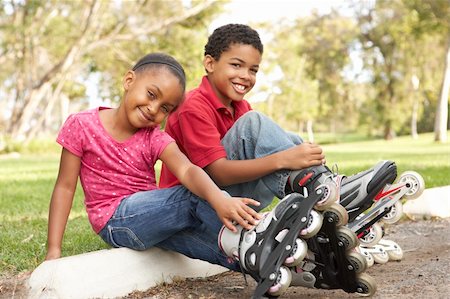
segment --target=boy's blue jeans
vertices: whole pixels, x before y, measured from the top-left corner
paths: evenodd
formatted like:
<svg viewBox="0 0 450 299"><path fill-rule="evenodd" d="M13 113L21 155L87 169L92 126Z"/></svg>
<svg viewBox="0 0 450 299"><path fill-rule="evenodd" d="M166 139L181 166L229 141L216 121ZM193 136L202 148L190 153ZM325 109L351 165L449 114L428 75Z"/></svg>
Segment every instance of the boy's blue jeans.
<svg viewBox="0 0 450 299"><path fill-rule="evenodd" d="M250 111L239 118L233 126L226 134L222 140L222 144L225 148L228 160L246 160L260 158L292 147L300 144L304 141L297 135L287 132L266 116L256 111ZM274 195L282 199L285 195L285 188L290 172L286 170L272 173L254 181L228 186L223 188L232 196L247 197L257 200L262 204L257 209L262 209L267 206L272 202Z"/></svg>
<svg viewBox="0 0 450 299"><path fill-rule="evenodd" d="M137 250L144 250L154 246L178 252L192 258L200 259L215 264L221 265L235 271L240 269L238 263L232 261L219 249L217 240L222 224L212 207L205 201L193 194L183 186L178 186L170 188L154 190L135 193L123 200L108 223L99 234L105 242L114 247L126 247ZM251 111L242 116L227 133L222 140L227 153L228 159L239 160L258 158L287 149L301 143L302 139L298 136L286 132L271 120L262 114L257 112ZM270 204L274 196L281 198L285 197L285 187L290 171L280 171L265 176L255 181L230 186L223 188L232 196L253 198L261 202L261 209Z"/></svg>

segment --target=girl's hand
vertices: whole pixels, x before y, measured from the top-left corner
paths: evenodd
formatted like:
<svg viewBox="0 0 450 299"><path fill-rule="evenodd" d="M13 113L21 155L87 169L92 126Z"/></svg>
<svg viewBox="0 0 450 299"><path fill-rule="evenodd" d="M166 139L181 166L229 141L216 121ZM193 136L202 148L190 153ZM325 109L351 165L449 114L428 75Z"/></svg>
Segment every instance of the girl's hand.
<svg viewBox="0 0 450 299"><path fill-rule="evenodd" d="M258 206L261 204L257 201L249 198L245 198L231 197L225 196L222 200L218 202L217 207L214 207L219 218L226 227L235 233L237 230L234 224L238 224L248 230L252 228L262 217L261 215L249 206L250 205Z"/></svg>
<svg viewBox="0 0 450 299"><path fill-rule="evenodd" d="M61 257L61 249L59 248L52 248L54 249L49 248L46 255L45 260L50 260L57 259Z"/></svg>

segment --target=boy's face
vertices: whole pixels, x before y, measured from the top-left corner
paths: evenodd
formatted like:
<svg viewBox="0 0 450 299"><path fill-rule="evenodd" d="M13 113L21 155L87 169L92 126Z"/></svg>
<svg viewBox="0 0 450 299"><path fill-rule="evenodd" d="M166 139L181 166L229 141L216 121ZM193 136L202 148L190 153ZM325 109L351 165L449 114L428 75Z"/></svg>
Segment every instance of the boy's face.
<svg viewBox="0 0 450 299"><path fill-rule="evenodd" d="M162 123L165 118L181 101L183 94L178 78L164 68L156 70L146 71L138 73L129 71L124 78L123 85L126 92L124 99L125 108L128 121L132 127L136 128L151 127Z"/></svg>
<svg viewBox="0 0 450 299"><path fill-rule="evenodd" d="M230 106L231 102L242 100L247 93L252 89L256 81L256 77L262 57L261 53L257 49L250 45L238 44L232 44L228 50L223 52L218 60L207 54L204 59L204 65L207 72L209 81L216 94L225 106Z"/></svg>

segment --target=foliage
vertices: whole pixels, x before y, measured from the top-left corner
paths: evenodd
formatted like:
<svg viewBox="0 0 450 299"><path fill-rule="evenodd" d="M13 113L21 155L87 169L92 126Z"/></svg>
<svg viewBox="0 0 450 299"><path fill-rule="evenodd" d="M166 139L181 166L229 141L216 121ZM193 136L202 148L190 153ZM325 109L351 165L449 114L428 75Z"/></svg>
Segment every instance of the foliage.
<svg viewBox="0 0 450 299"><path fill-rule="evenodd" d="M302 135L306 123L312 120L317 131L335 134L352 132L365 133L369 136L383 136L388 139L400 134L409 134L432 131L435 117L440 85L443 80L442 69L446 48L441 41L447 37L448 13L450 4L445 1L365 1L352 1L349 7L353 14L342 15L335 11L325 15L312 15L272 29L274 40L269 45L276 56L263 62L280 66L285 77L275 83L281 90L280 94L273 93L266 103L254 105L264 111L285 127L297 131ZM419 25L427 20L431 23L420 31L425 34L418 35ZM418 82L417 87L413 82L414 77ZM277 107L289 107L284 110Z"/></svg>
<svg viewBox="0 0 450 299"><path fill-rule="evenodd" d="M12 139L28 141L43 132L56 130L70 112L86 108L88 104L85 85L98 84L100 97L112 103L117 102L121 96L121 79L124 74L141 56L154 51L162 51L177 57L186 67L187 73L196 75L204 71L201 65L202 48L207 38L207 24L218 11L223 3L210 0L182 1L141 0L133 1L52 1L3 1L0 10L0 63L2 67L0 74L0 94L9 101L1 103L8 116L0 121L0 125Z"/></svg>

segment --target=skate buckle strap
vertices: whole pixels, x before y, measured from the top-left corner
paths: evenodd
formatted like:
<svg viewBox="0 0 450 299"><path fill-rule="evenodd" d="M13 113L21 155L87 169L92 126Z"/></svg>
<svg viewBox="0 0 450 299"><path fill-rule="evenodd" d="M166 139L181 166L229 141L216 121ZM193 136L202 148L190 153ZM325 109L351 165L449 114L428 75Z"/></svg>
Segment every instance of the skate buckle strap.
<svg viewBox="0 0 450 299"><path fill-rule="evenodd" d="M313 175L313 172L310 172L302 178L298 183L299 186L304 186Z"/></svg>
<svg viewBox="0 0 450 299"><path fill-rule="evenodd" d="M240 258L239 258L238 262L240 270L244 278L245 284L248 288L248 282L246 276L245 271L241 263ZM241 233L239 241L238 250L238 256L240 255L241 245L243 239L243 235L245 235Z"/></svg>

